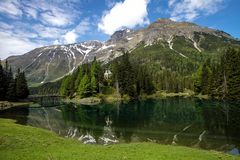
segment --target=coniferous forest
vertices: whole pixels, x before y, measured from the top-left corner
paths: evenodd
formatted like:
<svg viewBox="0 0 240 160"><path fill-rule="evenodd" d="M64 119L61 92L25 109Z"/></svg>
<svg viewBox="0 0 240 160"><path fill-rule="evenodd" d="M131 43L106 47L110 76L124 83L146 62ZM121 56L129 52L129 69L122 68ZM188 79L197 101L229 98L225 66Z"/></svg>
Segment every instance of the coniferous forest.
<svg viewBox="0 0 240 160"><path fill-rule="evenodd" d="M0 100L16 101L20 99L24 99L28 97L29 93L29 91L27 83L25 76L25 73L20 71L20 69L19 68L15 76L13 75L11 67L8 65L8 61L5 62L5 66L3 67L0 60Z"/></svg>
<svg viewBox="0 0 240 160"><path fill-rule="evenodd" d="M107 65L103 65L95 59L93 62L84 64L82 65L71 75L66 76L62 82L60 89L60 95L72 98L76 96L83 98L86 97L93 96L99 93L102 93L108 89L113 88L117 90L121 96L126 95L133 99L138 97L142 93L149 94L153 93L155 90L151 77L148 73L147 68L139 65L133 64L129 61L129 53L124 53L123 55Z"/></svg>
<svg viewBox="0 0 240 160"><path fill-rule="evenodd" d="M215 63L213 62L209 59L200 67L195 75L194 88L196 93L200 93L204 95L208 95L212 97L213 98L221 99L236 100L240 101L240 50L237 48L228 48L225 53L221 56L220 61L219 63Z"/></svg>
<svg viewBox="0 0 240 160"><path fill-rule="evenodd" d="M228 48L221 57L219 61L214 61L209 58L205 62L196 72L186 78L183 76L179 78L179 75L173 76L170 72L168 77L167 70L163 70L162 75L165 78L164 83L158 83L159 79L153 73L149 71L149 67L145 65L141 65L137 63L132 63L129 57L129 53L125 53L120 57L106 65L103 65L95 59L93 62L84 64L82 65L71 75L66 76L61 83L60 91L60 95L72 98L77 96L82 98L96 95L99 93L104 93L105 90L110 88L114 89L122 96L127 95L132 98L136 98L142 94L151 94L158 90L160 84L160 89L168 86L165 90L169 92L176 92L183 91L183 89L187 89L194 90L196 94L208 95L210 97L219 99L238 100L240 99L240 50L236 48ZM106 78L105 73L106 71L110 71L111 75Z"/></svg>

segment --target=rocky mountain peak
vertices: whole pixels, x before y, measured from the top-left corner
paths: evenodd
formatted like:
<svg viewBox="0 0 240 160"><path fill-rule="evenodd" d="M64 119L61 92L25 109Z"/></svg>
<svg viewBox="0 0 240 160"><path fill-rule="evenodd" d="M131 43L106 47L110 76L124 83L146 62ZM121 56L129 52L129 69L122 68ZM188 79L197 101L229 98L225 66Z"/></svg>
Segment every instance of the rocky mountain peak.
<svg viewBox="0 0 240 160"><path fill-rule="evenodd" d="M147 27L139 30L131 30L127 28L117 31L112 35L108 41L102 42L95 40L65 45L56 45L37 48L23 55L10 57L7 59L12 67L13 71L16 71L18 67L25 71L28 81L32 84L36 84L49 82L57 80L73 72L81 64L91 61L95 57L102 62L107 63L117 57L122 55L121 49L126 50L130 52L137 48L144 42L144 47L151 46L157 43L165 47L165 50L168 49L173 53L184 58L188 58L188 55L181 48L183 44L179 45L180 42L189 44L187 46L188 50L193 50L197 52L204 52L211 49L210 43L215 43L213 39L217 39L219 44L220 42L235 41L234 38L224 32L200 26L193 23L185 22L176 22L170 19L158 19Z"/></svg>
<svg viewBox="0 0 240 160"><path fill-rule="evenodd" d="M124 29L122 29L115 32L114 33L110 38L110 40L115 41L117 41L126 37L126 35L127 35L133 31L127 28Z"/></svg>

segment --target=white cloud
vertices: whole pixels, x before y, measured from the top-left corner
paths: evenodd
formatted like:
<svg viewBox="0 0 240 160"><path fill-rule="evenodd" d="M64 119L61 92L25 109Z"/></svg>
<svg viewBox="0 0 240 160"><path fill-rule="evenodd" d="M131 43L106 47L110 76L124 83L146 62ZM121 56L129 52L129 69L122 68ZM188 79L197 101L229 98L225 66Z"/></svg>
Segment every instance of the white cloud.
<svg viewBox="0 0 240 160"><path fill-rule="evenodd" d="M37 18L38 11L36 9L29 7L25 7L24 11L26 12L27 16L31 17L35 19Z"/></svg>
<svg viewBox="0 0 240 160"><path fill-rule="evenodd" d="M169 0L168 3L171 13L171 19L178 21L186 20L187 21L192 21L199 17L201 15L210 15L216 13L221 7L221 5L224 0L178 0L180 1L174 0Z"/></svg>
<svg viewBox="0 0 240 160"><path fill-rule="evenodd" d="M113 34L115 31L120 29L124 27L132 28L138 25L141 26L149 23L148 17L147 6L149 2L149 0L125 0L124 2L120 2L116 3L112 9L105 14L103 16L100 23L98 24L98 28L108 35Z"/></svg>
<svg viewBox="0 0 240 160"><path fill-rule="evenodd" d="M59 40L56 40L52 43L55 45L59 45L60 44Z"/></svg>
<svg viewBox="0 0 240 160"><path fill-rule="evenodd" d="M12 35L12 34L8 32L4 32L0 31L0 47L1 49L0 58L4 59L11 55L17 55L25 53L37 47L41 46L41 45L34 43L28 40L28 39L16 37Z"/></svg>
<svg viewBox="0 0 240 160"><path fill-rule="evenodd" d="M0 2L0 12L1 12L5 13L11 16L21 16L22 14L22 12L19 6L21 5L17 2L19 1L14 0L16 1L12 0L4 0Z"/></svg>
<svg viewBox="0 0 240 160"><path fill-rule="evenodd" d="M13 29L15 27L11 25L3 22L0 22L0 29L6 30L9 29Z"/></svg>
<svg viewBox="0 0 240 160"><path fill-rule="evenodd" d="M64 43L68 44L73 43L75 43L78 36L77 35L75 31L76 30L74 30L67 32L64 36Z"/></svg>
<svg viewBox="0 0 240 160"><path fill-rule="evenodd" d="M76 43L77 39L80 35L82 35L86 34L86 32L90 30L90 23L88 18L86 18L82 20L73 30L69 31L61 38L64 38L57 41L54 41L55 43L58 42L58 43L61 42L66 43L64 44Z"/></svg>
<svg viewBox="0 0 240 160"><path fill-rule="evenodd" d="M115 4L116 2L113 0L105 0L105 2L108 8L112 8Z"/></svg>
<svg viewBox="0 0 240 160"><path fill-rule="evenodd" d="M88 18L83 19L77 26L76 25L75 31L79 34L83 35L84 34L88 31L90 30L90 23Z"/></svg>
<svg viewBox="0 0 240 160"><path fill-rule="evenodd" d="M62 36L66 31L66 30L54 27L49 27L44 25L38 24L37 25L33 25L33 27L32 28L38 33L39 37L44 38L56 39Z"/></svg>
<svg viewBox="0 0 240 160"><path fill-rule="evenodd" d="M72 43L76 42L77 38L81 35L85 34L89 30L90 24L89 19L85 19L79 23L78 23L81 13L78 6L81 2L78 0L36 0L30 0L26 1L18 0L0 0L0 15L1 13L0 22L0 47L1 51L0 54L0 58L5 58L11 55L23 54L39 46L55 44ZM5 20L5 16L8 16L9 20ZM29 21L29 18L35 19L33 21Z"/></svg>
<svg viewBox="0 0 240 160"><path fill-rule="evenodd" d="M54 26L63 26L71 24L72 18L68 14L64 13L64 11L60 9L54 9L50 11L48 11L41 13L42 22L46 24L50 24Z"/></svg>
<svg viewBox="0 0 240 160"><path fill-rule="evenodd" d="M168 0L168 5L171 6L177 1L175 0Z"/></svg>

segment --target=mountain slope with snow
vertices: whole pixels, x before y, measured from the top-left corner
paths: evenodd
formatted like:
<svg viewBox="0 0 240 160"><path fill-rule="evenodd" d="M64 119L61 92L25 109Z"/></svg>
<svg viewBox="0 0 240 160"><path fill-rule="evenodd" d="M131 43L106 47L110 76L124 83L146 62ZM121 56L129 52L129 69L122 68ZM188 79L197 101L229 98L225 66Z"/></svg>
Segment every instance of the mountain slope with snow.
<svg viewBox="0 0 240 160"><path fill-rule="evenodd" d="M15 72L19 68L25 71L28 80L30 85L34 85L57 80L68 74L72 73L78 66L89 61L93 61L94 57L103 62L106 63L122 55L122 48L126 51L133 52L143 44L143 48L148 48L157 44L161 46L155 54L159 52L166 52L169 54L173 54L183 59L188 59L193 61L195 59L192 55L196 56L209 55L219 53L229 44L240 44L239 42L228 34L224 32L199 26L195 24L186 22L177 22L167 19L159 19L147 27L136 31L127 29L117 31L111 36L109 40L105 42L93 41L82 42L77 44L61 45L56 45L38 48L35 49L21 56L12 56L7 59ZM146 56L141 58L147 58Z"/></svg>

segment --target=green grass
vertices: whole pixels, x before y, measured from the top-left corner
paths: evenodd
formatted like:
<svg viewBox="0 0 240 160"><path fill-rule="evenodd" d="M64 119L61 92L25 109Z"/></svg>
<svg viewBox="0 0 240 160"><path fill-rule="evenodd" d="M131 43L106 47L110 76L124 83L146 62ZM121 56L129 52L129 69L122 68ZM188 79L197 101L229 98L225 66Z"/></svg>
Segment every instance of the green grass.
<svg viewBox="0 0 240 160"><path fill-rule="evenodd" d="M155 160L153 159L162 160L160 159L169 160L204 160L202 159L215 160L221 159L228 160L232 160L239 159L239 157L227 155L219 152L213 151L208 151L183 147L166 145L162 145L151 143L143 143L121 144L108 146L90 145L84 145L79 142L75 140L67 139L62 138L53 133L46 130L41 129L28 126L23 126L15 124L13 120L0 119L0 159L3 160L36 160L40 159L47 160L81 160L79 159L94 160L92 159L100 160L104 159L109 160L126 160L131 159L142 160L140 159L149 160Z"/></svg>

